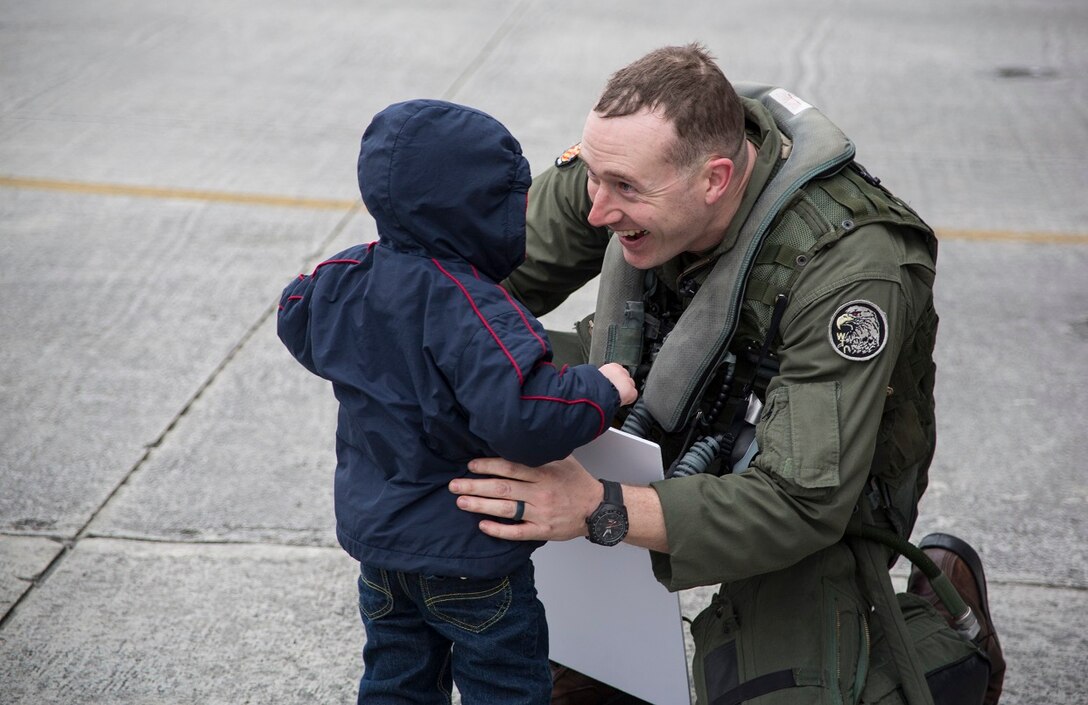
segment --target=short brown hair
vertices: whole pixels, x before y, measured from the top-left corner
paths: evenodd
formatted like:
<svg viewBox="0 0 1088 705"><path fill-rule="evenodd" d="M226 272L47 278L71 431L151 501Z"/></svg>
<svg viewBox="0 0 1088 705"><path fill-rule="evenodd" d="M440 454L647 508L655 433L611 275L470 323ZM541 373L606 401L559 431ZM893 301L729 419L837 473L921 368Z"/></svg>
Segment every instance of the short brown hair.
<svg viewBox="0 0 1088 705"><path fill-rule="evenodd" d="M670 46L657 49L614 73L607 83L593 111L605 118L631 115L644 109L657 110L674 125L678 138L668 160L680 168L694 166L697 161L715 154L744 162L747 155L741 148L744 143L744 116L742 104L734 89L705 47L697 42L683 46Z"/></svg>

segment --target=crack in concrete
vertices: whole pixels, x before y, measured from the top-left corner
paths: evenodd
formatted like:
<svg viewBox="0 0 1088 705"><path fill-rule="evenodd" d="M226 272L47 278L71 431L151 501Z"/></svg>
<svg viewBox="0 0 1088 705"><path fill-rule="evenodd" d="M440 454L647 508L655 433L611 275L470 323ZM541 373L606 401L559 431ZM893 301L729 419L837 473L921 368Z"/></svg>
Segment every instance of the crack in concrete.
<svg viewBox="0 0 1088 705"><path fill-rule="evenodd" d="M47 537L62 544L62 549L38 575L30 581L30 585L9 607L0 618L0 632L9 623L21 604L40 586L44 584L81 540L92 536L88 530L98 516L139 471L212 385L279 307L277 301L268 306L246 330L239 340L199 386L194 393L153 441L143 446L144 452L75 533L72 537ZM311 254L309 258L314 259L328 249L362 207L359 203L352 205L344 215L321 242L316 253ZM195 544L212 542L191 542Z"/></svg>
<svg viewBox="0 0 1088 705"><path fill-rule="evenodd" d="M510 34L520 18L527 10L530 5L529 0L523 0L518 3L507 17L483 46L476 56L454 80L444 95L444 99L452 101L459 91L486 61L506 36Z"/></svg>

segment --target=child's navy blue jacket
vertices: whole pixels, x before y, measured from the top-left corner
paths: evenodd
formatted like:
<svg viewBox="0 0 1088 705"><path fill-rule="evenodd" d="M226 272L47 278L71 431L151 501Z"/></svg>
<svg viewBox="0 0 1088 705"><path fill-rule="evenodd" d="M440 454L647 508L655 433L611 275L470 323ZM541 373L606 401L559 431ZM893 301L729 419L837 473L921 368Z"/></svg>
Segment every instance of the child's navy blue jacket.
<svg viewBox="0 0 1088 705"><path fill-rule="evenodd" d="M340 408L336 439L335 503L338 541L355 559L389 569L437 575L494 577L509 573L524 561L539 543L505 541L484 535L477 526L481 516L459 510L446 485L455 477L472 476L465 465L471 458L497 456L534 466L560 458L605 431L618 407L619 394L600 372L588 365L560 370L551 365L551 350L542 326L497 284L524 260L526 199L531 175L518 143L501 124L478 110L439 101L409 101L380 112L363 136L358 175L364 202L376 221L380 241L347 249L291 283L282 293L278 335L298 360L312 372L331 381Z"/></svg>

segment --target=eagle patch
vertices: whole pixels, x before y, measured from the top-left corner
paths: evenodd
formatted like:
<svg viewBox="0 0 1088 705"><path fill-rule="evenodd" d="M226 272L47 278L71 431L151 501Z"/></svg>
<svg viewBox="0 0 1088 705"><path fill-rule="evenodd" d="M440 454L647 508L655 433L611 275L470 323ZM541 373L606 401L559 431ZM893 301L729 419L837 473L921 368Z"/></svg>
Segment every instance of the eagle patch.
<svg viewBox="0 0 1088 705"><path fill-rule="evenodd" d="M829 327L829 334L831 345L840 356L853 361L865 361L875 357L883 350L887 342L888 330L887 320L883 311L873 303L863 300L855 300L839 307L832 316Z"/></svg>

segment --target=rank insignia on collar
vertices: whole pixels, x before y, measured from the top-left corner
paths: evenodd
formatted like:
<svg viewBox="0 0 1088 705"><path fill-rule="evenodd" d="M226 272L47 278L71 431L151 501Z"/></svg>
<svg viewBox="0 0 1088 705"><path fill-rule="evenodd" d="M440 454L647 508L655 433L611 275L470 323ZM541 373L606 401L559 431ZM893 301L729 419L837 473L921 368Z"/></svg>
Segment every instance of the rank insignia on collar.
<svg viewBox="0 0 1088 705"><path fill-rule="evenodd" d="M581 147L581 143L577 143L566 150L555 160L555 166L558 168L562 168L568 166L578 159Z"/></svg>
<svg viewBox="0 0 1088 705"><path fill-rule="evenodd" d="M885 347L888 335L888 327L886 315L880 308L871 302L863 300L855 300L839 307L832 316L829 326L829 337L832 346L839 355L851 361L863 361L871 359L878 355Z"/></svg>

